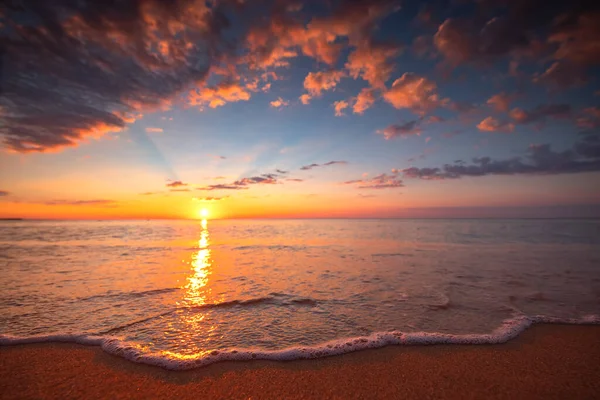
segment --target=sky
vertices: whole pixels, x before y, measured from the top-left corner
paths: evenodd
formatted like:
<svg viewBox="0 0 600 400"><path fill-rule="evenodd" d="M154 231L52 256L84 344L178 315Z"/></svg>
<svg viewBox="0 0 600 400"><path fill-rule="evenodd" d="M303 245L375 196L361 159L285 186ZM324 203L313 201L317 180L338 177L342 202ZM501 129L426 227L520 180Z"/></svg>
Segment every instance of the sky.
<svg viewBox="0 0 600 400"><path fill-rule="evenodd" d="M172 0L130 0L115 2L56 0L52 2L9 2L0 8L0 33L4 47L0 53L0 217L91 219L132 218L199 218L203 209L212 218L252 218L523 217L600 217L600 5L593 1L490 0L396 1Z"/></svg>

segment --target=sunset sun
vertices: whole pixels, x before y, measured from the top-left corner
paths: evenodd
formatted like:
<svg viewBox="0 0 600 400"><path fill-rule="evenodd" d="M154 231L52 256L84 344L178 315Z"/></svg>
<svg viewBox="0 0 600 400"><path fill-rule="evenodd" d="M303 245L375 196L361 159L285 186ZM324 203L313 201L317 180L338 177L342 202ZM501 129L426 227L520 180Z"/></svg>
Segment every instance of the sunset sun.
<svg viewBox="0 0 600 400"><path fill-rule="evenodd" d="M199 210L199 216L204 219L208 217L209 213L209 211L205 208L203 208Z"/></svg>

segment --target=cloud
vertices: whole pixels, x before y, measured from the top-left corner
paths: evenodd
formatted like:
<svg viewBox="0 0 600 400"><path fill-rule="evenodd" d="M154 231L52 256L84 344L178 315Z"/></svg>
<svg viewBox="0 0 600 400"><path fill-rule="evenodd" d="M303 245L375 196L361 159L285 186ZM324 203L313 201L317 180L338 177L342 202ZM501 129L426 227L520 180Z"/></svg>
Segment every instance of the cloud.
<svg viewBox="0 0 600 400"><path fill-rule="evenodd" d="M270 102L270 106L276 108L285 107L289 105L289 101L286 101L284 100L280 97L279 97L275 100Z"/></svg>
<svg viewBox="0 0 600 400"><path fill-rule="evenodd" d="M406 137L414 135L420 135L422 131L419 125L421 120L414 120L401 124L394 124L389 126L382 130L378 130L376 133L383 135L385 138L387 140L398 137Z"/></svg>
<svg viewBox="0 0 600 400"><path fill-rule="evenodd" d="M239 190L248 189L248 185L263 184L275 184L280 183L278 179L278 174L268 173L259 176L247 177L242 178L228 184L218 184L201 187L196 188L196 190L204 191L221 190Z"/></svg>
<svg viewBox="0 0 600 400"><path fill-rule="evenodd" d="M202 109L206 106L213 108L219 107L231 102L247 101L250 100L251 96L250 92L240 84L235 82L230 82L224 81L212 87L204 87L192 89L188 95L188 100L190 105L197 106Z"/></svg>
<svg viewBox="0 0 600 400"><path fill-rule="evenodd" d="M146 196L153 195L161 193L162 192L142 192L144 193L140 193L140 195Z"/></svg>
<svg viewBox="0 0 600 400"><path fill-rule="evenodd" d="M547 105L541 105L528 112L519 108L515 108L510 111L510 116L516 123L523 124L529 124L529 123L542 121L547 117L551 117L556 119L569 117L571 113L571 107L567 104L551 104Z"/></svg>
<svg viewBox="0 0 600 400"><path fill-rule="evenodd" d="M244 186L254 184L274 184L279 182L277 180L273 175L269 174L264 174L266 175L246 178L243 178L234 182L233 185L240 186Z"/></svg>
<svg viewBox="0 0 600 400"><path fill-rule="evenodd" d="M95 200L55 200L44 202L45 205L56 206L64 205L73 206L95 206L112 207L116 207L117 202L113 200L100 199Z"/></svg>
<svg viewBox="0 0 600 400"><path fill-rule="evenodd" d="M533 81L537 83L547 84L556 87L569 87L583 85L586 81L582 69L577 65L567 62L553 62L543 73L534 75Z"/></svg>
<svg viewBox="0 0 600 400"><path fill-rule="evenodd" d="M509 57L513 70L520 60L531 60L549 58L553 63L536 81L549 83L560 86L572 86L586 81L586 71L591 67L600 63L596 39L600 34L600 15L594 2L545 2L541 0L527 0L516 2L504 2L492 18L489 13L494 2L480 2L485 7L474 7L474 14L459 18L447 18L438 28L433 41L436 48L448 65L455 66L468 63L480 66L491 66L502 57Z"/></svg>
<svg viewBox="0 0 600 400"><path fill-rule="evenodd" d="M576 119L576 123L578 127L587 130L592 130L600 127L600 107L589 107L584 109L582 115Z"/></svg>
<svg viewBox="0 0 600 400"><path fill-rule="evenodd" d="M396 109L409 109L415 113L420 115L425 114L446 103L448 100L440 100L437 91L437 87L436 83L426 78L413 73L407 72L394 81L391 88L383 94L383 98Z"/></svg>
<svg viewBox="0 0 600 400"><path fill-rule="evenodd" d="M179 181L174 181L166 184L167 187L176 188L176 187L187 186L188 184L178 180Z"/></svg>
<svg viewBox="0 0 600 400"><path fill-rule="evenodd" d="M500 112L508 112L510 104L513 99L513 97L503 92L498 94L494 95L488 99L486 103L497 111Z"/></svg>
<svg viewBox="0 0 600 400"><path fill-rule="evenodd" d="M163 131L163 129L162 128L154 127L146 127L145 130L146 132L151 133L162 133Z"/></svg>
<svg viewBox="0 0 600 400"><path fill-rule="evenodd" d="M286 174L290 172L288 171L283 170L279 169L276 169L276 172L280 174Z"/></svg>
<svg viewBox="0 0 600 400"><path fill-rule="evenodd" d="M328 166L339 164L344 165L349 163L346 161L330 161L323 164L317 164L315 163L307 165L301 167L300 170L309 170L317 167Z"/></svg>
<svg viewBox="0 0 600 400"><path fill-rule="evenodd" d="M562 87L579 85L587 81L586 72L590 67L600 65L600 53L598 49L598 37L600 37L600 12L587 12L583 10L579 16L568 15L563 17L549 36L547 40L549 44L557 47L552 57L556 60L537 80Z"/></svg>
<svg viewBox="0 0 600 400"><path fill-rule="evenodd" d="M356 79L360 77L369 83L372 87L380 89L385 89L385 82L389 79L395 68L395 64L391 60L400 54L401 48L399 45L384 43L375 43L371 40L365 40L359 44L357 48L348 56L348 60L345 66L348 69L350 76Z"/></svg>
<svg viewBox="0 0 600 400"><path fill-rule="evenodd" d="M188 188L173 188L168 190L171 192L188 192L191 190Z"/></svg>
<svg viewBox="0 0 600 400"><path fill-rule="evenodd" d="M122 1L114 4L92 1L55 0L49 8L45 2L34 2L25 8L11 7L5 9L5 28L13 33L3 37L3 95L0 102L3 111L0 117L0 135L7 149L21 153L56 151L68 146L74 146L87 139L100 137L109 132L118 132L145 112L169 108L173 98L188 87L202 83L206 78L214 61L220 57L217 44L224 41L222 34L227 22L222 15L227 5L210 7L200 0L175 0L167 4L137 0ZM209 48L216 50L206 53Z"/></svg>
<svg viewBox="0 0 600 400"><path fill-rule="evenodd" d="M339 82L341 78L345 76L345 72L341 71L332 70L328 71L311 72L307 75L304 81L304 87L309 93L310 97L320 97L323 91L327 91L332 89L336 87Z"/></svg>
<svg viewBox="0 0 600 400"><path fill-rule="evenodd" d="M11 195L10 194L10 192L4 190L0 190L0 197L7 196Z"/></svg>
<svg viewBox="0 0 600 400"><path fill-rule="evenodd" d="M356 97L353 107L353 113L362 114L374 104L376 99L374 90L369 88L363 88Z"/></svg>
<svg viewBox="0 0 600 400"><path fill-rule="evenodd" d="M210 185L196 188L196 190L202 191L223 190L241 190L248 189L248 187L231 184L217 184L213 185Z"/></svg>
<svg viewBox="0 0 600 400"><path fill-rule="evenodd" d="M495 132L513 132L515 127L513 123L508 122L499 120L493 117L489 116L480 122L477 127L480 131Z"/></svg>
<svg viewBox="0 0 600 400"><path fill-rule="evenodd" d="M381 189L398 188L404 186L402 180L398 179L397 173L392 172L392 174L388 174L384 173L376 176L370 179L364 179L352 180L344 182L342 184L353 185L360 189Z"/></svg>
<svg viewBox="0 0 600 400"><path fill-rule="evenodd" d="M537 145L532 145L528 148L524 157L515 157L503 160L495 160L489 157L473 158L471 165L459 160L452 164L446 164L442 167L428 168L409 168L402 171L405 178L414 178L430 180L457 179L466 176L473 177L491 175L519 175L523 174L536 175L553 175L600 171L600 138L596 137L578 142L573 148L563 151L553 151L549 144Z"/></svg>
<svg viewBox="0 0 600 400"><path fill-rule="evenodd" d="M223 200L227 198L228 198L228 196L225 196L221 197L206 197L198 198L194 197L193 200L193 201L206 202L214 202Z"/></svg>
<svg viewBox="0 0 600 400"><path fill-rule="evenodd" d="M307 105L309 104L311 99L312 99L310 95L308 94L302 94L299 98L302 104Z"/></svg>
<svg viewBox="0 0 600 400"><path fill-rule="evenodd" d="M344 100L340 100L333 103L334 108L335 112L335 116L341 116L345 115L343 112L343 110L349 107L349 103L348 102Z"/></svg>
<svg viewBox="0 0 600 400"><path fill-rule="evenodd" d="M291 178L286 178L286 181L297 182L303 182L304 180L305 179Z"/></svg>
<svg viewBox="0 0 600 400"><path fill-rule="evenodd" d="M301 167L300 170L309 170L313 168L321 166L319 164L313 163L314 164L306 165Z"/></svg>
<svg viewBox="0 0 600 400"><path fill-rule="evenodd" d="M281 2L274 2L272 9L265 8L260 14L269 16L264 24L259 24L251 28L246 39L248 47L251 68L260 69L276 67L284 67L289 65L289 59L301 54L328 65L334 65L338 59L345 46L346 41L351 45L355 46L362 41L369 39L377 24L381 19L398 9L398 2L391 0L360 1L343 0L336 3L329 15L321 14L310 19L306 24L300 21L297 14L306 14L302 7L284 7Z"/></svg>

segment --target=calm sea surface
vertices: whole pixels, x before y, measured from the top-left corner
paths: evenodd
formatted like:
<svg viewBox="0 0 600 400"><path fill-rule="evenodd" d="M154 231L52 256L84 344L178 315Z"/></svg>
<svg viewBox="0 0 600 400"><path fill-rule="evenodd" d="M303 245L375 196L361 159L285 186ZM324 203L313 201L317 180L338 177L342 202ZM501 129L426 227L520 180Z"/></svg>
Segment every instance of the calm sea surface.
<svg viewBox="0 0 600 400"><path fill-rule="evenodd" d="M206 360L224 354L263 358L270 353L287 356L312 349L320 356L328 348L372 342L377 335L393 332L398 339L404 333L417 333L423 337L485 338L508 322L536 318L596 322L600 313L600 220L342 220L208 221L0 222L0 333L3 344L21 341L68 340L96 343L139 360Z"/></svg>

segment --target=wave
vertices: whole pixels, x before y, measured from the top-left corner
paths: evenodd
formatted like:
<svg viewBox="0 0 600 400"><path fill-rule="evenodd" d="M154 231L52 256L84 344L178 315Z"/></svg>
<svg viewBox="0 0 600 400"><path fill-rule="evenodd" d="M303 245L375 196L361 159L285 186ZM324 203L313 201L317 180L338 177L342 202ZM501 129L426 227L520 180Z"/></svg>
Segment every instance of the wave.
<svg viewBox="0 0 600 400"><path fill-rule="evenodd" d="M296 298L292 295L281 293L271 293L270 296L253 298L242 300L233 300L216 303L209 303L197 305L191 305L175 307L161 313L123 324L104 331L100 332L101 335L111 334L142 323L171 314L181 311L201 311L211 309L230 308L238 306L241 307L248 307L265 304L270 304L280 306L301 306L314 307L318 305L317 300L310 298ZM286 298L289 300L280 300L277 298Z"/></svg>
<svg viewBox="0 0 600 400"><path fill-rule="evenodd" d="M432 345L445 344L474 345L501 344L515 338L534 324L600 324L600 315L589 315L578 319L565 319L543 316L520 316L505 320L501 325L489 334L469 334L457 335L440 333L418 332L407 333L396 331L374 333L368 336L340 339L313 346L293 347L279 350L237 349L209 350L193 355L182 355L170 352L148 352L140 345L109 336L65 334L27 337L0 335L0 346L49 342L63 342L99 346L106 352L134 362L156 366L171 370L190 370L223 361L267 360L286 361L302 359L312 359L344 354L361 350L379 348L391 345Z"/></svg>
<svg viewBox="0 0 600 400"><path fill-rule="evenodd" d="M77 298L76 301L85 301L97 299L102 298L122 298L120 297L129 298L131 297L136 298L157 295L174 292L182 289L180 288L164 288L162 289L155 289L144 291L123 292L119 292L111 293L111 291L101 294L84 297Z"/></svg>

